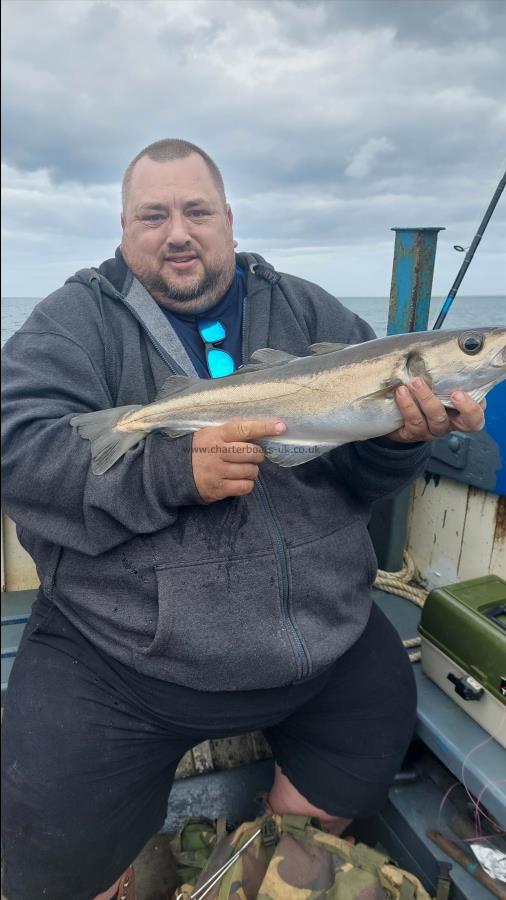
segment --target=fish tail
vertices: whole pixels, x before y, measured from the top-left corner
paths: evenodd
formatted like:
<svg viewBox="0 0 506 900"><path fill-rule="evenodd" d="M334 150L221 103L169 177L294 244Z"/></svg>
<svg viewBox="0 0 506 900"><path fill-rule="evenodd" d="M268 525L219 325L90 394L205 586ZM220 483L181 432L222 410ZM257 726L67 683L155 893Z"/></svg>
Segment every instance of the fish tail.
<svg viewBox="0 0 506 900"><path fill-rule="evenodd" d="M70 421L71 426L77 428L81 437L91 442L92 465L92 472L97 475L103 474L130 449L138 444L146 436L144 431L121 432L116 429L117 422L127 413L142 408L139 404L96 411L75 416Z"/></svg>

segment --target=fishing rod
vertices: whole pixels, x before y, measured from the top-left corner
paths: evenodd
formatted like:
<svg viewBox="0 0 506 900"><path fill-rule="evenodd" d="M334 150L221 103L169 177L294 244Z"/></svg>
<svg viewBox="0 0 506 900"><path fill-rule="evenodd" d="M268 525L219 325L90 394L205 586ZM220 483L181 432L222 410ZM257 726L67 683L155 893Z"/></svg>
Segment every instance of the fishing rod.
<svg viewBox="0 0 506 900"><path fill-rule="evenodd" d="M477 232L470 246L467 251L464 261L450 290L446 298L434 325L433 330L441 328L442 323L445 319L473 257L506 184L506 171L499 183ZM463 248L456 246L455 249L462 250Z"/></svg>

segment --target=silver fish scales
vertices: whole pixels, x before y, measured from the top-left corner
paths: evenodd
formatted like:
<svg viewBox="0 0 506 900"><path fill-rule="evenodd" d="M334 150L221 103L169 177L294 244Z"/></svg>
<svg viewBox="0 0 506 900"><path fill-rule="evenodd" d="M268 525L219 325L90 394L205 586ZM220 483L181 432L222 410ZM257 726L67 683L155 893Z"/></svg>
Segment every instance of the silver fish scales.
<svg viewBox="0 0 506 900"><path fill-rule="evenodd" d="M354 345L316 344L308 348L309 356L297 357L280 350L265 348L254 353L249 364L231 375L215 380L196 379L184 376L170 376L153 403L91 412L74 416L71 421L83 438L90 439L94 474L103 474L132 447L153 431L159 430L173 438L228 421L279 418L286 422L288 430L281 436L260 441L270 461L283 466L300 465L342 444L388 434L403 423L394 396L395 388L417 376L422 377L446 407L451 407L451 393L458 389L466 391L479 402L495 385L506 378L506 328L476 328L471 330L422 332L391 336Z"/></svg>

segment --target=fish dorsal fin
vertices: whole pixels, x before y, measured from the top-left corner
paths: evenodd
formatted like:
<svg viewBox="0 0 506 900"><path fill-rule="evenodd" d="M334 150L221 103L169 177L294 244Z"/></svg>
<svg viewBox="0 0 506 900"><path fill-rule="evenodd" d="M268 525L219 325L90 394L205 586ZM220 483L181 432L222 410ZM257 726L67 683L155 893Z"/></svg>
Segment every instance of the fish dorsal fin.
<svg viewBox="0 0 506 900"><path fill-rule="evenodd" d="M340 350L350 346L345 343L320 342L310 345L309 349L313 355L319 354L328 353Z"/></svg>
<svg viewBox="0 0 506 900"><path fill-rule="evenodd" d="M190 387L194 387L200 383L200 379L184 375L173 375L166 379L156 396L154 402L157 402L163 399L173 396Z"/></svg>
<svg viewBox="0 0 506 900"><path fill-rule="evenodd" d="M259 363L265 366L283 365L299 358L299 357L281 350L270 348L262 348L257 350L252 354L251 359L252 363L256 364Z"/></svg>

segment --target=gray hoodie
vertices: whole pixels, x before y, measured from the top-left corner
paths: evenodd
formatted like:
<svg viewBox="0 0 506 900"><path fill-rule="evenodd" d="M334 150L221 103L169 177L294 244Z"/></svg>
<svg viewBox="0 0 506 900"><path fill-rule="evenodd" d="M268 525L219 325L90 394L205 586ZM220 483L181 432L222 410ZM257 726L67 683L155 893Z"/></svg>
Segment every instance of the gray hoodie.
<svg viewBox="0 0 506 900"><path fill-rule="evenodd" d="M311 678L341 655L358 639L367 621L376 562L367 527L371 502L401 489L422 470L429 450L423 445L388 447L375 440L352 443L296 468L282 468L265 461L251 495L205 504L196 490L191 465L191 435L174 440L154 432L102 476L91 472L90 445L68 424L74 414L108 407L151 402L167 376L181 368L149 336L121 299L132 277L119 252L97 270L83 270L43 301L4 348L3 506L17 524L20 541L35 561L44 594L102 651L142 673L204 691L241 690L275 687ZM310 343L325 341L357 343L374 337L370 327L317 285L278 272L254 254L237 254L237 262L248 272L242 356L246 361L255 349L269 346L304 356Z"/></svg>

